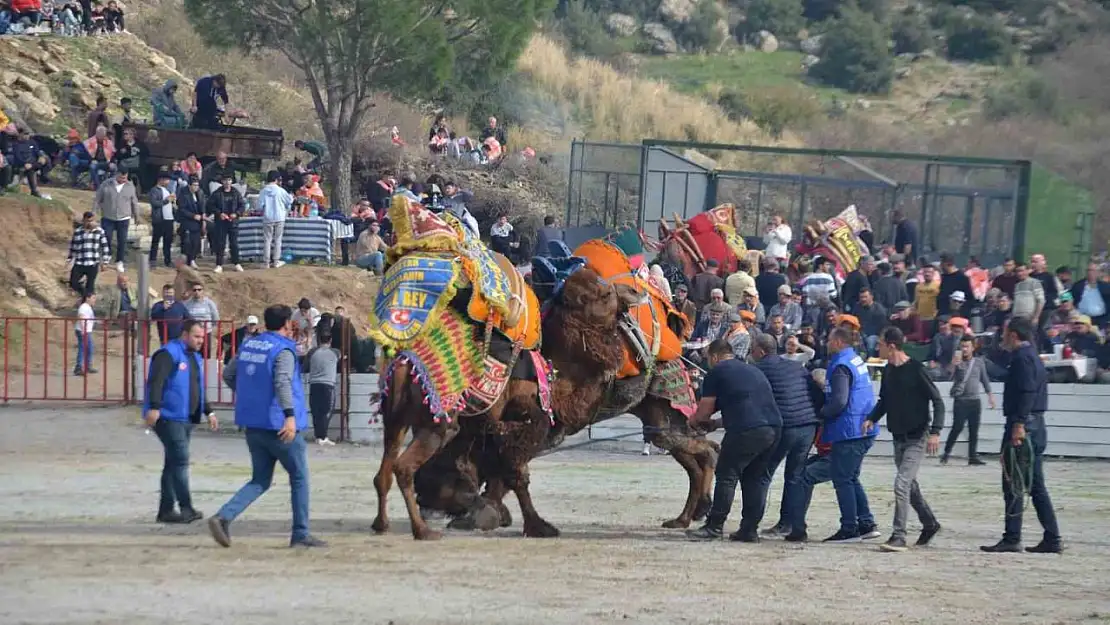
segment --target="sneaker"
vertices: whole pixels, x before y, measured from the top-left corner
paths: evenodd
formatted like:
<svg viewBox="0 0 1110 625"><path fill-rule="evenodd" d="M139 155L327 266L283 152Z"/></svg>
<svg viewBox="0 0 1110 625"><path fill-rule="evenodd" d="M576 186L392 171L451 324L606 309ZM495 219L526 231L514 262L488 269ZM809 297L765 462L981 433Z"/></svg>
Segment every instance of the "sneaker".
<svg viewBox="0 0 1110 625"><path fill-rule="evenodd" d="M980 546L981 551L989 553L1020 553L1022 550L1021 544L1017 542L1009 542L1002 540L994 545Z"/></svg>
<svg viewBox="0 0 1110 625"><path fill-rule="evenodd" d="M223 270L222 266L217 265L214 269L213 272L216 273L221 273L224 271Z"/></svg>
<svg viewBox="0 0 1110 625"><path fill-rule="evenodd" d="M843 543L858 543L862 541L858 532L851 532L840 530L833 535L823 540L823 542L828 543L840 544Z"/></svg>
<svg viewBox="0 0 1110 625"><path fill-rule="evenodd" d="M210 532L214 540L220 545L226 548L231 546L231 541L228 521L218 516L209 517L208 524Z"/></svg>
<svg viewBox="0 0 1110 625"><path fill-rule="evenodd" d="M685 535L692 540L705 541L720 540L723 536L723 532L721 528L712 526L707 523L700 528L695 530L688 530Z"/></svg>
<svg viewBox="0 0 1110 625"><path fill-rule="evenodd" d="M121 273L125 273L126 269L126 268L123 262L121 261L122 262L117 262L116 267L117 272Z"/></svg>
<svg viewBox="0 0 1110 625"><path fill-rule="evenodd" d="M307 548L322 547L326 547L328 546L327 542L310 535L309 535L299 539L292 539L290 542L290 547L303 547Z"/></svg>
<svg viewBox="0 0 1110 625"><path fill-rule="evenodd" d="M237 272L243 272L245 271L241 264L235 264L233 269Z"/></svg>
<svg viewBox="0 0 1110 625"><path fill-rule="evenodd" d="M645 443L642 450L642 455L645 456L650 456L651 454L651 446L649 443Z"/></svg>
<svg viewBox="0 0 1110 625"><path fill-rule="evenodd" d="M75 367L73 371L73 375L76 376L80 376L84 375L85 371L81 368L79 367Z"/></svg>
<svg viewBox="0 0 1110 625"><path fill-rule="evenodd" d="M199 269L199 268L195 260L189 263L189 267L195 270Z"/></svg>
<svg viewBox="0 0 1110 625"><path fill-rule="evenodd" d="M159 513L156 518L157 523L170 524L181 524L186 523L182 514L171 510L171 511Z"/></svg>
<svg viewBox="0 0 1110 625"><path fill-rule="evenodd" d="M949 460L949 455L945 454L941 456L939 461L940 465L947 465Z"/></svg>
<svg viewBox="0 0 1110 625"><path fill-rule="evenodd" d="M183 523L190 524L204 518L203 514L195 509L190 508L188 509L183 509L180 515Z"/></svg>
<svg viewBox="0 0 1110 625"><path fill-rule="evenodd" d="M283 267L286 263L283 261L279 260L274 262L273 268L278 268Z"/></svg>
<svg viewBox="0 0 1110 625"><path fill-rule="evenodd" d="M968 466L981 466L986 465L986 462L977 457L968 460Z"/></svg>
<svg viewBox="0 0 1110 625"><path fill-rule="evenodd" d="M879 549L885 552L905 552L908 548L904 538L897 538L893 536L880 546Z"/></svg>
<svg viewBox="0 0 1110 625"><path fill-rule="evenodd" d="M914 545L919 547L927 546L936 534L941 530L941 526L939 524L931 528L923 528L920 533L918 539Z"/></svg>
<svg viewBox="0 0 1110 625"><path fill-rule="evenodd" d="M1042 554L1060 554L1063 550L1062 544L1058 542L1051 542L1043 540L1035 546L1025 548L1025 551L1029 553Z"/></svg>
<svg viewBox="0 0 1110 625"><path fill-rule="evenodd" d="M791 528L785 526L780 523L776 523L773 527L766 529L761 532L761 536L768 538L781 538L791 533Z"/></svg>
<svg viewBox="0 0 1110 625"><path fill-rule="evenodd" d="M98 369L91 367L90 367L85 370L85 373L90 374L94 374L98 373Z"/></svg>
<svg viewBox="0 0 1110 625"><path fill-rule="evenodd" d="M803 531L799 531L795 532L793 530L782 539L786 542L797 543L804 543L808 541L808 537L807 532Z"/></svg>
<svg viewBox="0 0 1110 625"><path fill-rule="evenodd" d="M864 540L873 539L881 537L881 533L877 530L877 525L871 524L873 525L859 525L859 537Z"/></svg>
<svg viewBox="0 0 1110 625"><path fill-rule="evenodd" d="M321 439L317 439L316 441L319 446L333 446L336 444L326 437Z"/></svg>
<svg viewBox="0 0 1110 625"><path fill-rule="evenodd" d="M739 530L729 535L729 540L733 542L754 543L759 543L761 540L759 535L754 530L750 531Z"/></svg>

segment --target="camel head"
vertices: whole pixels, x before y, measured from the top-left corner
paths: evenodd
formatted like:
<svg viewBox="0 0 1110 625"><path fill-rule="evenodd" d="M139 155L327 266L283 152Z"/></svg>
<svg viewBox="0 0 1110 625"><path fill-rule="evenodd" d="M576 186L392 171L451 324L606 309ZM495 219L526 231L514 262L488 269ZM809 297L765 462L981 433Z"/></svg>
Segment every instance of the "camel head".
<svg viewBox="0 0 1110 625"><path fill-rule="evenodd" d="M567 278L560 294L561 303L566 313L573 315L581 321L600 326L611 326L615 324L619 314L642 299L643 294L630 285L608 283L590 268L582 268Z"/></svg>
<svg viewBox="0 0 1110 625"><path fill-rule="evenodd" d="M583 267L567 278L557 299L543 322L543 352L556 367L587 379L614 375L624 360L624 342L614 340L620 315L644 295L633 287L613 284L604 280L594 271Z"/></svg>

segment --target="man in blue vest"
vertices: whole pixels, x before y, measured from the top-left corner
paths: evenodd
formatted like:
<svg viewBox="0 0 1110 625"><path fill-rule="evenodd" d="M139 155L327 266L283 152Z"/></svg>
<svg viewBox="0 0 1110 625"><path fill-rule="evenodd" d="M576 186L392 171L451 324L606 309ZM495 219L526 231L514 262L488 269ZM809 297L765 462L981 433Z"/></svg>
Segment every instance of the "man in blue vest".
<svg viewBox="0 0 1110 625"><path fill-rule="evenodd" d="M209 529L216 542L225 548L230 546L229 524L271 487L275 465L279 461L290 477L293 522L290 546L319 547L327 544L309 534L309 487L305 440L299 433L308 427L308 415L300 372L296 362L292 308L285 305L274 305L264 311L265 332L244 341L237 357L224 369L224 381L235 390L235 423L244 429L252 463L252 478L209 521Z"/></svg>
<svg viewBox="0 0 1110 625"><path fill-rule="evenodd" d="M182 323L182 333L156 352L151 359L144 396L143 415L147 424L156 434L164 447L164 463L161 476L161 494L157 521L163 523L191 523L204 517L193 506L189 489L188 473L191 432L204 414L211 430L217 430L219 424L205 396L204 364L198 352L205 339L204 327L198 321L187 320ZM175 503L179 505L181 512L175 511Z"/></svg>
<svg viewBox="0 0 1110 625"><path fill-rule="evenodd" d="M830 461L831 476L840 510L840 529L824 541L831 543L858 542L862 539L879 538L879 534L864 489L859 479L864 457L870 449L879 430L878 425L865 433L863 426L877 402L865 361L853 350L854 332L841 326L831 331L827 342L829 358L825 386L825 403L821 411L823 422L823 440L831 444Z"/></svg>

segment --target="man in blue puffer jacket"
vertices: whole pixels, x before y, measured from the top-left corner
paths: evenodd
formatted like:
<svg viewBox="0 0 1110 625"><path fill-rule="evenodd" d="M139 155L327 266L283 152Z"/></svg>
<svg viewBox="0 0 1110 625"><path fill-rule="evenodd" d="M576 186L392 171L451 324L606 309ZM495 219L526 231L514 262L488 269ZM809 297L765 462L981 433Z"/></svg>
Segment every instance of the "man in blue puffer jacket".
<svg viewBox="0 0 1110 625"><path fill-rule="evenodd" d="M192 320L185 320L180 337L167 343L152 356L148 373L143 412L146 423L156 434L164 447L165 458L161 478L161 495L157 521L163 523L191 523L204 517L192 505L188 479L189 447L192 430L203 414L207 416L209 428L218 430L218 422L205 396L204 366L199 351L206 337L202 323ZM180 512L175 511L175 503L179 504Z"/></svg>
<svg viewBox="0 0 1110 625"><path fill-rule="evenodd" d="M832 445L830 456L832 478L841 514L839 530L824 541L832 543L857 542L864 538L880 537L864 489L859 478L864 457L871 447L880 428L876 427L864 434L863 426L875 405L876 399L865 361L853 350L854 333L844 328L836 328L830 332L828 343L829 365L826 373L825 402L820 415L823 420L824 440Z"/></svg>

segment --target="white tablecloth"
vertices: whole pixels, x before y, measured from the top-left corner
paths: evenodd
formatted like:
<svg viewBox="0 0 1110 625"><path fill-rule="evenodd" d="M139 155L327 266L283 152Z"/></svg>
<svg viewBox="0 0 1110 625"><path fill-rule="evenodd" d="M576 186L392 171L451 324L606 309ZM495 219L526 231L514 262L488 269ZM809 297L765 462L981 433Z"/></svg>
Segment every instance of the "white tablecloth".
<svg viewBox="0 0 1110 625"><path fill-rule="evenodd" d="M1077 358L1073 359L1051 359L1043 361L1046 369L1063 368L1072 368L1075 372L1078 380L1083 380L1090 374L1096 371L1097 367L1097 360L1089 358Z"/></svg>

